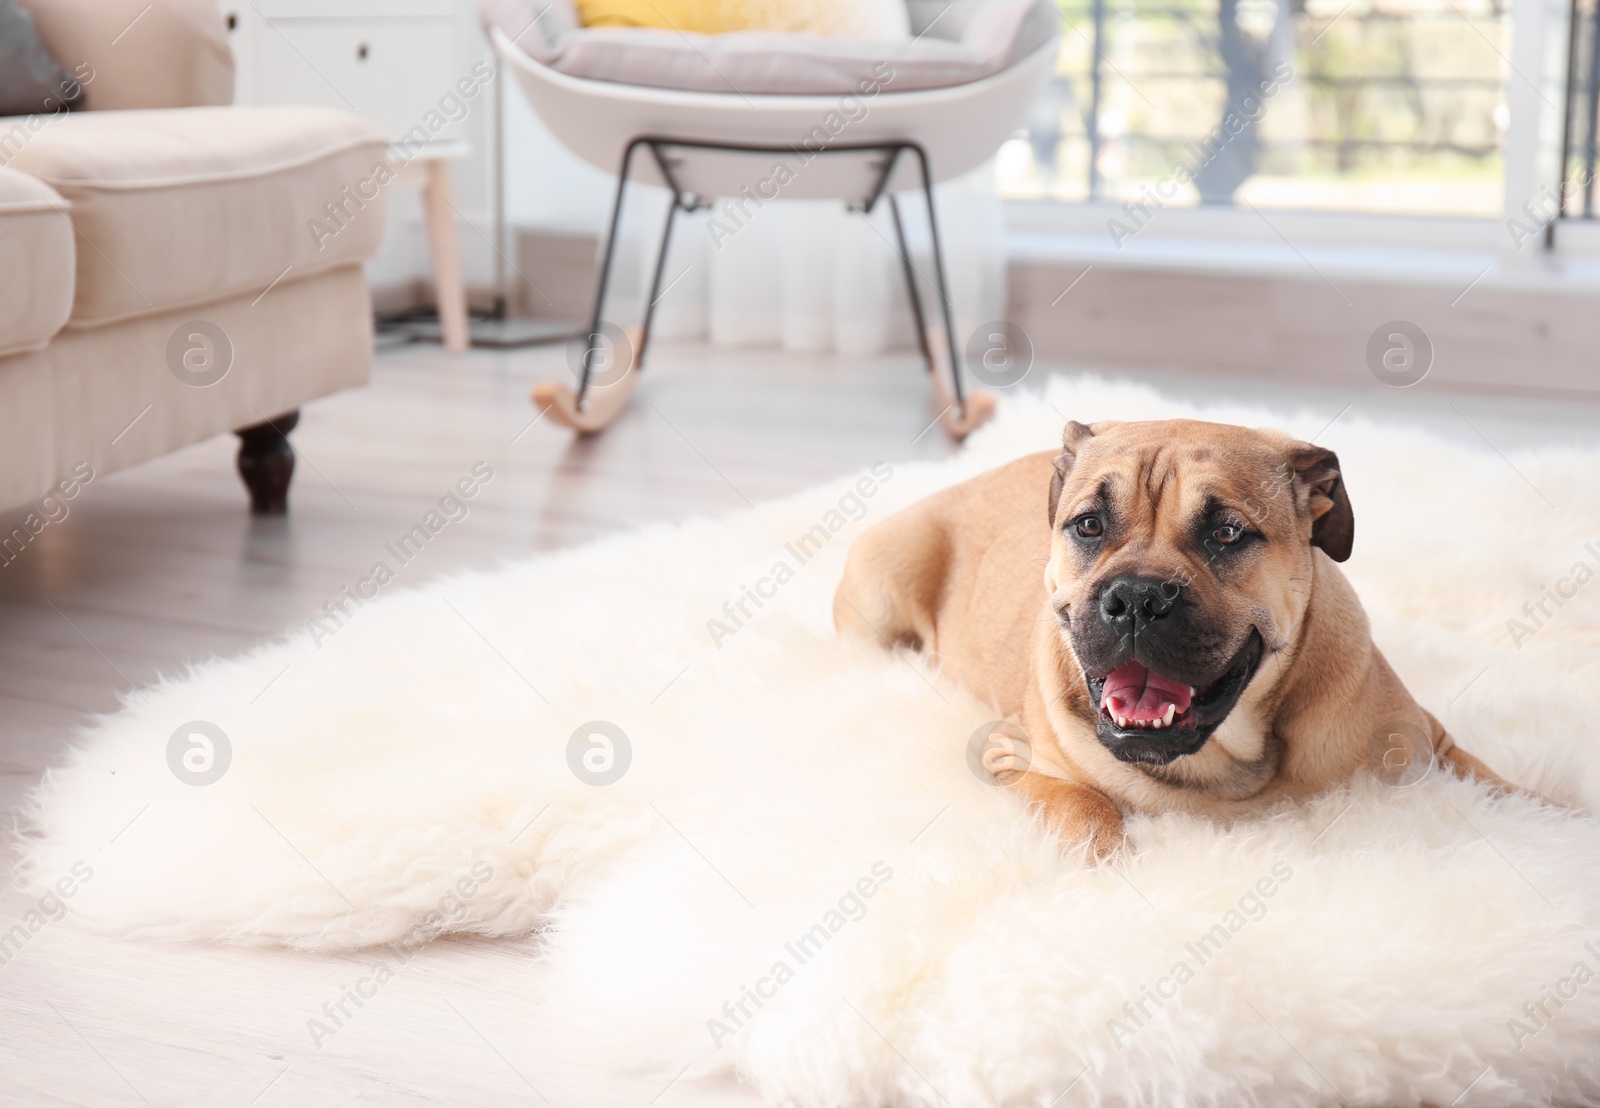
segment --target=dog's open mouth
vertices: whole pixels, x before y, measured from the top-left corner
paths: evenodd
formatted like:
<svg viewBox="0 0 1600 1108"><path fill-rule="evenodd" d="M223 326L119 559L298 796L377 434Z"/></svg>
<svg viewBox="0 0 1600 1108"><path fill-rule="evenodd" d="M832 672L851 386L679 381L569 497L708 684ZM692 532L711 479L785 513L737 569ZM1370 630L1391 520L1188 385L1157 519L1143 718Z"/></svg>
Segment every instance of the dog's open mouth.
<svg viewBox="0 0 1600 1108"><path fill-rule="evenodd" d="M1120 761L1159 766L1199 750L1232 710L1255 673L1264 649L1260 633L1253 630L1222 676L1199 688L1155 671L1136 659L1103 676L1086 678L1089 691L1098 709L1096 724L1098 738Z"/></svg>

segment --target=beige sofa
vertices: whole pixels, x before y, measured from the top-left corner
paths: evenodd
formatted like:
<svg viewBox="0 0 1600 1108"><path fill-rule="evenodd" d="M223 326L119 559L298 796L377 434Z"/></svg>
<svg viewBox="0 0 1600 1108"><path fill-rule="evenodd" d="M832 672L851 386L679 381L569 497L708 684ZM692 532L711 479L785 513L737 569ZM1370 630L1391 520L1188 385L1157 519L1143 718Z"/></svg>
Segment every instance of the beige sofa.
<svg viewBox="0 0 1600 1108"><path fill-rule="evenodd" d="M354 115L306 107L232 108L233 63L220 13L209 0L25 0L47 50L83 85L85 109L0 118L0 509L27 504L89 471L98 476L224 432L239 431L239 465L256 512L283 512L294 457L285 439L301 404L369 378L373 320L361 263L375 252L383 230L383 196L370 185L386 153L383 139Z"/></svg>

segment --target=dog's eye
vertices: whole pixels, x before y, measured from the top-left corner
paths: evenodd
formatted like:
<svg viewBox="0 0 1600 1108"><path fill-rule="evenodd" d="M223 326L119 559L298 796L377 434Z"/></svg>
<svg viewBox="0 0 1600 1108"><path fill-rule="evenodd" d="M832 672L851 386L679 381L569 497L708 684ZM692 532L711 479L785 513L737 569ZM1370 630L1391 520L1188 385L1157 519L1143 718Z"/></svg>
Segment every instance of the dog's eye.
<svg viewBox="0 0 1600 1108"><path fill-rule="evenodd" d="M1098 538L1104 533L1104 524L1099 516L1091 514L1083 516L1076 520L1074 525L1076 532L1080 537L1089 538Z"/></svg>
<svg viewBox="0 0 1600 1108"><path fill-rule="evenodd" d="M1216 528L1213 532L1212 536L1215 541L1224 545L1236 545L1245 535L1244 529L1236 524L1226 523Z"/></svg>

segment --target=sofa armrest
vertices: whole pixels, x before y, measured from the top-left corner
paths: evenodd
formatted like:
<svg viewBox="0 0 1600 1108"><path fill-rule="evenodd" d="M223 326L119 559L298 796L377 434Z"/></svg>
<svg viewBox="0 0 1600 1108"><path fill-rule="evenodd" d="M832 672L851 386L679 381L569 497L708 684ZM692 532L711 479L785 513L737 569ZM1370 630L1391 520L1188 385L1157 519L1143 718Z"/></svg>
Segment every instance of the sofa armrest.
<svg viewBox="0 0 1600 1108"><path fill-rule="evenodd" d="M84 86L86 109L152 109L232 104L234 63L224 22L214 0L20 0L31 13L43 44L63 68Z"/></svg>

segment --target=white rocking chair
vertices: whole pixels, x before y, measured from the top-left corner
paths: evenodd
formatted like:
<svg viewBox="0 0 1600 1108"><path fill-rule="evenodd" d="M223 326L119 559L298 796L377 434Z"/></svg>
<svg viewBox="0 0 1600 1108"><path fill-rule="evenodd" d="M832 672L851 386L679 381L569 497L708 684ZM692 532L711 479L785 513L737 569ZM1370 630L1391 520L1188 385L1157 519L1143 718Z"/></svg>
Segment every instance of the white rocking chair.
<svg viewBox="0 0 1600 1108"><path fill-rule="evenodd" d="M625 408L642 368L674 218L770 179L779 163L789 168L781 199L840 199L866 214L887 196L921 350L930 373L944 429L959 441L993 414L994 397L964 390L932 186L984 163L1020 127L1036 94L1055 69L1055 11L1047 0L1038 1L1050 14L1029 11L1037 39L1040 18L1050 19L1044 39L991 75L943 87L875 92L862 114L834 136L817 129L853 93L770 94L657 87L565 73L521 50L485 6L491 42L546 125L574 153L599 168L617 171L618 181L577 389L560 382L545 382L534 389L534 401L557 422L587 434L604 430ZM609 327L613 361L597 379L596 356L606 338L604 309L625 193L631 180L664 186L672 193L641 325L630 334ZM920 188L928 207L939 320L931 324L923 307L895 193ZM569 31L563 36L605 35L615 42L661 32ZM701 60L722 76L705 52L695 49ZM978 0L1013 5L1018 0Z"/></svg>

